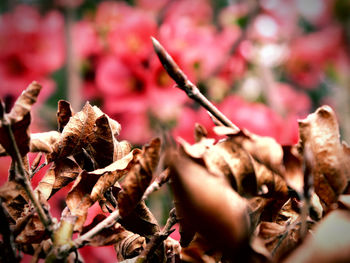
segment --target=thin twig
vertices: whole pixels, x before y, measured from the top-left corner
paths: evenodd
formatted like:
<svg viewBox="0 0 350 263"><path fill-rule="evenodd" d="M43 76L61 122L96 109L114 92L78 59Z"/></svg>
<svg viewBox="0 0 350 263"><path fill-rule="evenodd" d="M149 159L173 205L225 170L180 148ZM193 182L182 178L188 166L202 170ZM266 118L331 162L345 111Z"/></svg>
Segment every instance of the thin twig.
<svg viewBox="0 0 350 263"><path fill-rule="evenodd" d="M173 208L169 213L169 217L162 231L161 231L153 236L150 241L147 245L146 247L137 259L135 263L141 263L148 262L149 260L149 256L152 256L161 243L174 231L174 229L170 229L177 223L177 220L175 212L175 208Z"/></svg>
<svg viewBox="0 0 350 263"><path fill-rule="evenodd" d="M226 126L235 129L239 130L237 126L232 123L228 118L213 105L199 90L187 77L160 43L156 39L152 37L152 40L155 52L156 52L161 63L171 78L176 82L178 87L184 91L189 97L197 102L206 109L216 118Z"/></svg>
<svg viewBox="0 0 350 263"><path fill-rule="evenodd" d="M86 243L93 237L100 232L116 223L120 218L119 210L117 208L116 210L112 212L109 216L102 221L89 231L84 234L78 238L73 241L74 245L68 250L72 251L83 246Z"/></svg>
<svg viewBox="0 0 350 263"><path fill-rule="evenodd" d="M150 194L151 194L156 191L160 189L160 187L164 184L169 181L170 176L169 176L170 174L168 169L166 169L158 176L154 182L150 185L149 186L144 193L142 199L140 200L146 200Z"/></svg>
<svg viewBox="0 0 350 263"><path fill-rule="evenodd" d="M18 173L15 177L15 180L23 186L29 198L35 207L40 219L48 233L52 234L52 221L50 217L46 214L42 206L36 197L33 190L31 185L26 171L24 167L22 158L14 135L11 126L11 124L5 113L2 117L1 122L7 133L13 148L14 152L14 156L11 157L15 159L14 160Z"/></svg>

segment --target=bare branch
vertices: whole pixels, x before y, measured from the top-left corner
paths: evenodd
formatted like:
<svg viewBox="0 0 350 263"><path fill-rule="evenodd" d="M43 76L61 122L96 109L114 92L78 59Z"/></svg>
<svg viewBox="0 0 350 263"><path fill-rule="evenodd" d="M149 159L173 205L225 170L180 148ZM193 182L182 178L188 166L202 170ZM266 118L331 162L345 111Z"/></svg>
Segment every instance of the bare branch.
<svg viewBox="0 0 350 263"><path fill-rule="evenodd" d="M156 39L152 37L152 40L155 52L156 52L161 63L169 75L177 84L179 88L186 92L189 97L197 102L206 109L216 118L222 123L226 126L235 129L239 130L239 128L235 125L221 112L202 94L199 90L187 77L160 43Z"/></svg>

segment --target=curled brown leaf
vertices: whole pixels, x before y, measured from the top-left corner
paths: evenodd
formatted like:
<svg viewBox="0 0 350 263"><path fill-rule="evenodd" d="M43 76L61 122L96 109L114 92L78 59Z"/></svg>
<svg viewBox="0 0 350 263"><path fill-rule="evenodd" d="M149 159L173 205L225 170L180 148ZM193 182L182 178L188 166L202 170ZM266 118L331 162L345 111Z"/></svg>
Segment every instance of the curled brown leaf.
<svg viewBox="0 0 350 263"><path fill-rule="evenodd" d="M55 131L48 131L50 132L36 133L32 133L30 136L30 152L38 152L51 153L54 145L60 140L60 133L59 133Z"/></svg>
<svg viewBox="0 0 350 263"><path fill-rule="evenodd" d="M240 254L248 244L250 230L249 227L250 223L247 211L247 204L246 200L239 196L224 179L213 176L203 167L186 157L173 153L169 153L166 157L169 167L172 180L172 188L178 201L176 205L177 213L179 206L184 221L196 231L203 235L213 245L229 255L239 257L244 255Z"/></svg>
<svg viewBox="0 0 350 263"><path fill-rule="evenodd" d="M11 126L20 154L24 156L28 153L29 149L29 144L30 138L29 131L29 127L31 120L30 112L32 106L36 101L42 87L36 82L32 82L22 93L17 99L13 107L9 113L5 115L4 119L8 119L8 121ZM0 143L9 155L15 156L15 152L13 147L7 131L3 124L0 121Z"/></svg>
<svg viewBox="0 0 350 263"><path fill-rule="evenodd" d="M324 209L327 211L332 203L336 202L339 195L344 192L348 184L350 177L350 158L340 141L339 126L334 111L328 106L323 106L318 108L315 113L309 115L306 119L299 121L300 144L301 152L307 147L309 147L315 163L312 169L314 185L315 191L323 203Z"/></svg>
<svg viewBox="0 0 350 263"><path fill-rule="evenodd" d="M62 188L77 178L81 171L81 169L76 162L72 159L68 158L63 158L65 159L60 159L53 163L49 170L47 171L45 175L39 183L34 192L40 192L41 197L47 200L55 193Z"/></svg>
<svg viewBox="0 0 350 263"><path fill-rule="evenodd" d="M124 181L121 183L123 189L118 195L118 206L120 213L121 217L127 216L135 208L142 198L145 191L149 185L153 177L153 174L158 164L160 155L160 149L161 143L159 138L155 138L148 144L144 146L141 152L136 155L136 162L126 176Z"/></svg>
<svg viewBox="0 0 350 263"><path fill-rule="evenodd" d="M81 230L82 226L85 221L89 207L97 201L103 199L104 199L104 193L112 186L128 171L129 171L134 164L136 156L139 151L136 149L123 158L115 162L104 168L89 172L83 170L76 179L71 190L67 195L66 202L72 214L78 216L78 219L75 228L77 230Z"/></svg>

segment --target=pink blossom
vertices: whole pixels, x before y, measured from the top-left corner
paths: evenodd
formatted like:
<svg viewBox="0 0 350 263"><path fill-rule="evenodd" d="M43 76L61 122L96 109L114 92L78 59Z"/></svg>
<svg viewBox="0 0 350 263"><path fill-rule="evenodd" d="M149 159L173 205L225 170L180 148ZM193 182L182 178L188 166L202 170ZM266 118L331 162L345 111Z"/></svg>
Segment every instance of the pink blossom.
<svg viewBox="0 0 350 263"><path fill-rule="evenodd" d="M54 83L50 80L46 76L59 68L63 65L65 54L63 28L63 17L57 12L48 12L45 16L41 16L37 10L31 7L23 5L18 5L13 12L0 16L0 42L2 46L0 53L0 66L1 96L12 96L16 97L20 94L22 90L34 80L41 82L44 86L43 93L46 94L42 98L47 98L48 92L53 91Z"/></svg>
<svg viewBox="0 0 350 263"><path fill-rule="evenodd" d="M307 88L314 88L320 81L325 63L333 57L341 45L342 41L342 36L340 28L334 26L330 26L322 30L297 38L291 45L290 50L291 48L289 59L286 65L287 70L293 80Z"/></svg>
<svg viewBox="0 0 350 263"><path fill-rule="evenodd" d="M286 83L276 83L274 94L270 94L273 96L272 98L275 102L276 105L280 105L283 109L282 109L284 113L292 113L300 116L305 114L309 112L311 108L311 103L310 99L306 93L302 91L298 91L290 85Z"/></svg>
<svg viewBox="0 0 350 263"><path fill-rule="evenodd" d="M269 136L278 139L280 135L282 122L282 118L270 109L265 105L260 103L249 103L237 96L227 96L224 100L218 107L232 122L240 128L244 128L252 132L262 136Z"/></svg>
<svg viewBox="0 0 350 263"><path fill-rule="evenodd" d="M103 1L98 5L96 13L95 18L96 25L99 30L101 33L105 33L112 29L116 28L117 27L123 23L124 21L134 10L132 7L123 2L107 1Z"/></svg>
<svg viewBox="0 0 350 263"><path fill-rule="evenodd" d="M182 112L177 121L176 125L173 130L172 134L175 138L180 137L190 143L194 143L194 131L195 123L199 123L207 129L209 135L208 136L212 138L216 138L212 131L212 127L214 127L214 123L213 123L205 109L201 108L196 110L189 107L183 107Z"/></svg>
<svg viewBox="0 0 350 263"><path fill-rule="evenodd" d="M140 64L136 64L132 66L128 65L121 60L117 57L110 55L100 58L97 64L96 71L96 80L97 88L102 91L104 95L109 96L121 96L140 95L145 94L147 86L146 85L147 73L144 68Z"/></svg>
<svg viewBox="0 0 350 263"><path fill-rule="evenodd" d="M95 28L95 25L91 21L83 20L76 23L73 28L72 41L73 48L76 55L80 58L86 58L93 55L99 54L102 50L102 42L99 38L98 34Z"/></svg>
<svg viewBox="0 0 350 263"><path fill-rule="evenodd" d="M123 22L116 27L111 29L109 33L107 38L109 46L113 53L117 56L126 60L141 61L147 59L149 55L152 51L152 44L150 40L150 37L155 35L157 27L156 22L151 16L146 13L139 10L138 11L134 10L123 20Z"/></svg>
<svg viewBox="0 0 350 263"><path fill-rule="evenodd" d="M175 23L182 18L187 18L191 20L196 24L201 25L210 23L212 20L213 11L209 0L190 0L192 1L184 0L180 0L176 1L172 1L169 5L164 15L164 23Z"/></svg>

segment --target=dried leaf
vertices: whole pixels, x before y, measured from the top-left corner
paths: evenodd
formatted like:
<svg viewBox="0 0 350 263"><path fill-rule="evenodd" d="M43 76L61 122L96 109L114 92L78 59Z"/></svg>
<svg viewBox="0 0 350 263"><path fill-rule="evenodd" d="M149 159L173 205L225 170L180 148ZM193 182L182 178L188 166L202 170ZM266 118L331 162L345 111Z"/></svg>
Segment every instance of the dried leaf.
<svg viewBox="0 0 350 263"><path fill-rule="evenodd" d="M67 124L69 121L70 117L74 116L73 115L73 111L71 107L70 103L64 100L59 100L58 103L57 119L58 127L59 132L62 132L64 128Z"/></svg>
<svg viewBox="0 0 350 263"><path fill-rule="evenodd" d="M60 140L60 133L59 133L55 131L48 131L50 132L36 133L32 133L30 136L30 152L38 152L51 153L54 145Z"/></svg>
<svg viewBox="0 0 350 263"><path fill-rule="evenodd" d="M121 125L115 120L112 119L100 110L97 106L93 106L93 109L97 117L98 118L104 115L108 118L109 125L110 125L113 136L116 137L119 135L121 129Z"/></svg>
<svg viewBox="0 0 350 263"><path fill-rule="evenodd" d="M201 140L206 138L208 134L207 129L206 131L205 127L198 123L195 123L195 140L196 142L200 142Z"/></svg>
<svg viewBox="0 0 350 263"><path fill-rule="evenodd" d="M132 212L125 217L124 217L120 220L119 221L126 229L133 232L145 237L150 238L156 233L160 232L160 228L156 219L152 213L149 209L142 200L135 208Z"/></svg>
<svg viewBox="0 0 350 263"><path fill-rule="evenodd" d="M176 205L177 212L180 205L184 221L191 225L193 229L203 235L214 246L220 249L231 256L244 256L239 254L244 250L239 250L247 246L250 232L249 228L250 224L247 209L247 202L234 191L224 179L212 176L205 168L185 157L174 153L169 153L166 157L169 167L172 180L172 188L179 203Z"/></svg>
<svg viewBox="0 0 350 263"><path fill-rule="evenodd" d="M22 93L17 99L13 107L9 113L8 116L11 121L11 124L21 121L24 116L29 113L30 113L32 105L36 102L38 96L41 90L41 85L34 81L22 92Z"/></svg>
<svg viewBox="0 0 350 263"><path fill-rule="evenodd" d="M261 216L262 220L270 221L274 219L278 212L286 201L287 201L289 196L288 193L288 187L284 179L279 175L275 173L270 170L264 165L256 161L253 161L254 168L257 180L258 188L262 193L263 197L267 198L264 208ZM264 192L263 188L267 188L267 192Z"/></svg>
<svg viewBox="0 0 350 263"><path fill-rule="evenodd" d="M9 113L5 114L5 118L8 118L19 150L21 155L24 156L28 153L29 149L29 125L31 121L30 111L32 106L36 101L42 87L37 82L32 82L22 93L17 99L13 107ZM15 154L11 141L8 136L8 133L0 122L0 143L9 155L14 156Z"/></svg>
<svg viewBox="0 0 350 263"><path fill-rule="evenodd" d="M259 162L264 164L271 170L277 173L282 175L284 173L283 160L283 150L281 145L277 143L275 139L265 136L259 136L244 129L239 131L228 127L220 126L214 127L214 132L219 135L226 135L232 138L233 141L235 142L248 152L253 158Z"/></svg>
<svg viewBox="0 0 350 263"><path fill-rule="evenodd" d="M98 167L102 168L108 165L117 160L116 156L117 157L121 157L124 155L122 154L117 155L120 150L123 154L124 149L120 149L119 142L115 138L113 134L112 129L110 125L110 119L104 114L97 118L94 126L93 131L88 139L89 144L85 147L87 151L94 160L97 163ZM115 151L117 152L115 155ZM129 147L126 148L129 149Z"/></svg>
<svg viewBox="0 0 350 263"><path fill-rule="evenodd" d="M212 139L203 139L199 142L193 145L188 144L188 143L181 139L179 141L185 153L196 160L197 158L199 163L204 163L209 172L220 177L225 177L230 183L233 188L240 194L249 196L256 195L257 191L257 184L254 169L250 155L243 149L230 139L224 140L214 145Z"/></svg>
<svg viewBox="0 0 350 263"><path fill-rule="evenodd" d="M325 210L327 210L332 203L336 202L339 195L343 193L347 186L350 178L350 157L344 152L344 148L339 139L339 128L335 114L329 106L324 106L317 109L315 113L311 114L305 119L299 122L300 146L302 151L308 144L313 155L315 163L312 173L313 173L315 191L323 203Z"/></svg>
<svg viewBox="0 0 350 263"><path fill-rule="evenodd" d="M95 201L101 199L108 188L112 186L133 167L139 152L139 150L135 149L127 155L120 159L114 162L105 168L96 170L92 172L96 175L100 175L100 177L94 186L91 192L91 198Z"/></svg>
<svg viewBox="0 0 350 263"><path fill-rule="evenodd" d="M169 261L170 260L174 260L170 262L179 262L180 258L181 247L178 241L170 237L168 237L164 242L166 257L169 263Z"/></svg>
<svg viewBox="0 0 350 263"><path fill-rule="evenodd" d="M62 131L61 139L55 144L53 148L53 152L49 154L47 158L49 162L75 154L82 151L82 148L88 144L88 139L92 132L93 134L94 125L97 117L94 111L92 106L87 102L81 111L77 113L69 119L69 121Z"/></svg>
<svg viewBox="0 0 350 263"><path fill-rule="evenodd" d="M139 255L144 249L146 245L146 241L144 237L142 237L137 234L133 234L132 232L126 231L127 235L124 239L117 243L114 247L117 254L117 260L120 262L125 259L130 259L135 257Z"/></svg>
<svg viewBox="0 0 350 263"><path fill-rule="evenodd" d="M66 202L72 214L78 216L78 219L75 228L77 230L81 230L81 228L86 219L88 208L97 201L104 198L104 193L112 186L127 172L133 167L137 154L140 152L136 149L128 155L104 168L89 172L84 171L79 174L74 183L71 190L67 195Z"/></svg>
<svg viewBox="0 0 350 263"><path fill-rule="evenodd" d="M142 150L136 157L136 163L128 173L125 178L122 184L123 190L119 193L118 198L118 206L120 213L121 217L127 216L134 209L141 199L145 190L146 190L150 183L153 177L153 174L158 164L160 151L160 140L161 139L157 138L152 140L149 144L144 146Z"/></svg>
<svg viewBox="0 0 350 263"><path fill-rule="evenodd" d="M299 153L296 145L292 146L283 146L283 162L285 169L284 178L289 186L295 190L299 193L303 193L304 178L302 166L302 158Z"/></svg>
<svg viewBox="0 0 350 263"><path fill-rule="evenodd" d="M336 210L329 213L314 229L312 235L308 235L305 240L284 262L287 263L292 262L305 263L318 262L322 263L331 262L349 262L350 256L350 212L346 210Z"/></svg>
<svg viewBox="0 0 350 263"><path fill-rule="evenodd" d="M279 259L285 254L289 252L297 246L299 238L299 227L295 225L289 226L276 224L278 223L262 221L258 227L258 236L263 239L266 247L271 253L275 260Z"/></svg>
<svg viewBox="0 0 350 263"><path fill-rule="evenodd" d="M69 158L63 158L65 159L60 159L53 163L52 165L40 182L35 190L36 193L40 192L40 196L46 200L47 200L54 194L59 190L77 178L77 176L81 173L81 169L77 163L73 160Z"/></svg>
<svg viewBox="0 0 350 263"><path fill-rule="evenodd" d="M3 184L0 188L0 197L2 201L4 206L9 214L13 219L13 220L17 220L20 217L25 206L29 201L29 199L23 186L14 181L7 181L7 182Z"/></svg>
<svg viewBox="0 0 350 263"><path fill-rule="evenodd" d="M30 113L26 113L19 121L11 121L11 128L14 135L19 152L20 152L21 156L25 156L29 151L29 141L30 143L29 127L31 120L31 118ZM13 157L14 157L16 153L15 152L10 138L7 131L6 130L0 122L0 143L4 149L5 149L7 154Z"/></svg>
<svg viewBox="0 0 350 263"><path fill-rule="evenodd" d="M34 214L30 219L26 225L24 229L16 238L16 243L25 244L30 244L39 243L48 237L45 229L37 214Z"/></svg>

